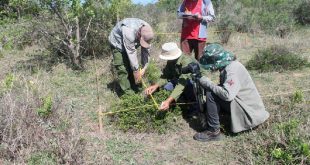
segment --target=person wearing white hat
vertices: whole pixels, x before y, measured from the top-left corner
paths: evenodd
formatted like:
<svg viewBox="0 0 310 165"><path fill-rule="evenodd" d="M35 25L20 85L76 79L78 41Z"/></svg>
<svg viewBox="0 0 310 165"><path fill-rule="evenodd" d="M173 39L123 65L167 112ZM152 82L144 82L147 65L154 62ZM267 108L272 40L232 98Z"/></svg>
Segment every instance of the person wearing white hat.
<svg viewBox="0 0 310 165"><path fill-rule="evenodd" d="M160 55L159 56L160 59L168 61L164 69L159 81L147 88L144 91L146 95L149 95L153 93L159 88L165 86L167 84L173 84L172 91L172 92L168 98L164 101L162 103L160 107L160 110L165 110L169 109L171 103L178 100L181 95L184 91L186 86L187 86L188 82L191 78L191 74L183 74L182 72L182 68L186 67L190 63L194 62L198 63L194 57L183 55L181 50L178 48L177 44L173 42L169 42L162 45L162 50Z"/></svg>
<svg viewBox="0 0 310 165"><path fill-rule="evenodd" d="M139 83L141 78L144 74L148 65L149 59L149 54L150 44L154 36L152 28L148 23L140 19L136 18L127 18L119 22L118 22L111 32L109 36L109 42L110 42L113 55L113 65L117 73L118 78L118 82L122 90L123 94L125 93L130 94L134 92L137 83ZM141 68L139 65L137 54L137 48L141 46Z"/></svg>

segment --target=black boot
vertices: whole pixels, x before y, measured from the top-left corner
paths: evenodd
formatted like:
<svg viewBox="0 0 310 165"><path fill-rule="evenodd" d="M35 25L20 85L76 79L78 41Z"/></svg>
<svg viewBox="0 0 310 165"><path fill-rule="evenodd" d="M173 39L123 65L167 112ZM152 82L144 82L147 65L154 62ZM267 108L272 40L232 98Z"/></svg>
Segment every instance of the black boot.
<svg viewBox="0 0 310 165"><path fill-rule="evenodd" d="M214 131L209 131L207 130L203 132L199 132L195 134L193 138L198 141L204 142L213 141L218 141L223 139L224 138L220 131L220 129L217 130L213 132Z"/></svg>

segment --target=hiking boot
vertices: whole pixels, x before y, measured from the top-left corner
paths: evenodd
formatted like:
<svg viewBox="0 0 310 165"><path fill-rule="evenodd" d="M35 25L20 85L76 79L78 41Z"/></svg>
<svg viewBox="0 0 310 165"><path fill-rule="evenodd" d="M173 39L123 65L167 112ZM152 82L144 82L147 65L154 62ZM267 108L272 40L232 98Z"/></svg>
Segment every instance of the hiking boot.
<svg viewBox="0 0 310 165"><path fill-rule="evenodd" d="M214 132L206 130L207 131L201 132L199 132L195 134L193 138L198 141L204 142L213 141L218 141L223 139L224 138L220 131L221 130L214 131Z"/></svg>

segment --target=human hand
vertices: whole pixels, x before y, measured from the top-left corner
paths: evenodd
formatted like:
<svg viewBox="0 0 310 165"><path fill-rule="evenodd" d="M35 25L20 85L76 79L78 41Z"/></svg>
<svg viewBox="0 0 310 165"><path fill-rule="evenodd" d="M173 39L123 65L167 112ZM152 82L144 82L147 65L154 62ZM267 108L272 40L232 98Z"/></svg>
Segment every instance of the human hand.
<svg viewBox="0 0 310 165"><path fill-rule="evenodd" d="M202 20L202 15L200 13L196 13L194 16L195 19L198 20Z"/></svg>
<svg viewBox="0 0 310 165"><path fill-rule="evenodd" d="M144 67L144 68L140 70L140 74L142 78L143 77L146 71L146 67Z"/></svg>
<svg viewBox="0 0 310 165"><path fill-rule="evenodd" d="M187 14L192 14L191 11L190 11L186 9L184 13Z"/></svg>
<svg viewBox="0 0 310 165"><path fill-rule="evenodd" d="M159 110L164 111L168 110L170 106L170 105L174 100L174 98L170 97L166 99L166 100L162 102L159 108Z"/></svg>
<svg viewBox="0 0 310 165"><path fill-rule="evenodd" d="M170 106L170 103L167 101L163 101L160 106L159 109L159 110L164 111L168 110Z"/></svg>
<svg viewBox="0 0 310 165"><path fill-rule="evenodd" d="M146 95L150 95L156 91L159 87L157 84L155 84L145 89L144 92Z"/></svg>
<svg viewBox="0 0 310 165"><path fill-rule="evenodd" d="M140 71L135 71L133 72L135 83L137 84L141 82L142 76Z"/></svg>

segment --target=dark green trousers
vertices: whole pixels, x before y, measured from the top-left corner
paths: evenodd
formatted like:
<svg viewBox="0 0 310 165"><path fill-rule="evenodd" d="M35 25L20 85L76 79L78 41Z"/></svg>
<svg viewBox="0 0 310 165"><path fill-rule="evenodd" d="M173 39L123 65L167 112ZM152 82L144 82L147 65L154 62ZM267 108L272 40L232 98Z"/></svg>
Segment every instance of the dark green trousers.
<svg viewBox="0 0 310 165"><path fill-rule="evenodd" d="M111 47L113 56L113 66L115 70L117 77L117 81L119 84L123 93L130 94L134 93L134 89L135 91L137 87L136 87L134 79L133 72L130 66L130 64L127 53L114 48L115 47Z"/></svg>

